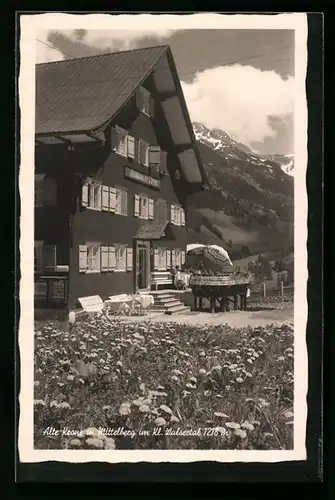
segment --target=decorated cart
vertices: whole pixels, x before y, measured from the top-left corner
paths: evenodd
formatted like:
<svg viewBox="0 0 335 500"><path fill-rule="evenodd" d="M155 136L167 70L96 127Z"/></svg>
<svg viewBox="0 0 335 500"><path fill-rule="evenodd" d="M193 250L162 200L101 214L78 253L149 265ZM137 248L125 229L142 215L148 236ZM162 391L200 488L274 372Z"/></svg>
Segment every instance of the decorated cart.
<svg viewBox="0 0 335 500"><path fill-rule="evenodd" d="M202 310L203 302L204 298L209 300L211 312L215 312L218 308L221 311L229 311L232 305L235 310L247 310L247 300L249 293L251 282L252 281L250 276L232 272L214 276L208 275L192 275L190 279L190 287L194 296L194 310Z"/></svg>
<svg viewBox="0 0 335 500"><path fill-rule="evenodd" d="M250 286L253 280L252 274L246 272L242 272L234 266L229 257L228 253L222 248L215 245L191 245L187 252L186 263L192 274L189 283L191 289L194 296L194 310L203 310L203 299L209 300L211 312L215 312L218 308L221 311L229 311L232 305L235 310L247 310L247 299L250 293Z"/></svg>

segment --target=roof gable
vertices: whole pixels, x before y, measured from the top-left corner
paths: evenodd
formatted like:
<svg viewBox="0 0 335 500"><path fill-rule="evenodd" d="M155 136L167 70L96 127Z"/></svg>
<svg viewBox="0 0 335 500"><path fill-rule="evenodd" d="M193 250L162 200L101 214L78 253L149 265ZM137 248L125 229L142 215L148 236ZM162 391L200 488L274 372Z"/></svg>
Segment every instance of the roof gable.
<svg viewBox="0 0 335 500"><path fill-rule="evenodd" d="M75 59L69 59L52 63L40 64L36 66L36 100L35 133L40 134L87 131L97 128L110 119L128 100L146 78L163 53L168 49L167 45L149 48Z"/></svg>

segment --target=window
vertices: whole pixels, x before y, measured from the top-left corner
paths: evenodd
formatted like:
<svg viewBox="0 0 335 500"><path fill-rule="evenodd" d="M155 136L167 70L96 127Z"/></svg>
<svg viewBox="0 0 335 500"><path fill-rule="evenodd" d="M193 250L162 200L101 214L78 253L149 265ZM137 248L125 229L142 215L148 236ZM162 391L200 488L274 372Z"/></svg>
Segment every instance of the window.
<svg viewBox="0 0 335 500"><path fill-rule="evenodd" d="M141 139L137 139L137 161L143 165L148 166L149 164L149 146L146 142Z"/></svg>
<svg viewBox="0 0 335 500"><path fill-rule="evenodd" d="M149 212L148 209L148 198L145 196L140 196L139 215L140 218L144 219L148 219Z"/></svg>
<svg viewBox="0 0 335 500"><path fill-rule="evenodd" d="M165 270L168 268L167 263L167 252L165 248L164 248L159 247L154 250L154 268L157 270Z"/></svg>
<svg viewBox="0 0 335 500"><path fill-rule="evenodd" d="M116 189L115 187L115 214L124 215L126 216L128 212L127 208L128 202L128 194L126 189L121 187L117 187Z"/></svg>
<svg viewBox="0 0 335 500"><path fill-rule="evenodd" d="M113 145L115 152L123 156L127 156L127 139L128 131L118 126L116 126L114 130L114 136Z"/></svg>
<svg viewBox="0 0 335 500"><path fill-rule="evenodd" d="M138 109L144 113L149 116L152 116L152 110L153 106L151 102L151 98L150 94L147 90L142 87L138 90L138 91L136 95L136 102Z"/></svg>
<svg viewBox="0 0 335 500"><path fill-rule="evenodd" d="M45 281L39 281L34 283L34 297L37 299L47 299L47 282Z"/></svg>
<svg viewBox="0 0 335 500"><path fill-rule="evenodd" d="M185 251L184 251L180 249L173 249L171 253L172 261L172 267L180 266L179 267L179 268L185 263L185 259L186 255Z"/></svg>
<svg viewBox="0 0 335 500"><path fill-rule="evenodd" d="M35 177L35 206L38 207L49 206L56 205L57 199L57 188L56 179L52 178L45 177L45 174L36 174Z"/></svg>
<svg viewBox="0 0 335 500"><path fill-rule="evenodd" d="M167 221L167 205L165 201L166 200L159 199L156 201L155 212L155 219L159 221Z"/></svg>
<svg viewBox="0 0 335 500"><path fill-rule="evenodd" d="M97 210L101 210L102 187L100 182L93 181L88 179L82 187L82 205L88 208Z"/></svg>
<svg viewBox="0 0 335 500"><path fill-rule="evenodd" d="M182 207L175 205L171 205L171 210L170 219L171 223L180 226L185 226L185 213Z"/></svg>
<svg viewBox="0 0 335 500"><path fill-rule="evenodd" d="M88 243L84 246L86 246L86 271L89 272L100 272L100 243Z"/></svg>
<svg viewBox="0 0 335 500"><path fill-rule="evenodd" d="M56 301L60 302L64 302L66 299L66 280L63 280L60 279L56 280L52 280L50 284L50 299Z"/></svg>
<svg viewBox="0 0 335 500"><path fill-rule="evenodd" d="M116 265L115 269L118 271L126 271L127 265L127 258L126 245L121 245L117 244L119 245L115 245L115 249Z"/></svg>

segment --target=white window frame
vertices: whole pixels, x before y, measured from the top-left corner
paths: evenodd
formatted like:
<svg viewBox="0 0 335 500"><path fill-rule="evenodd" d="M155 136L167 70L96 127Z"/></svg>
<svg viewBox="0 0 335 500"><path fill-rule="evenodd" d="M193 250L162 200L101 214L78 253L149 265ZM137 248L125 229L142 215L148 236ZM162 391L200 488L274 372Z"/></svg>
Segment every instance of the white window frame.
<svg viewBox="0 0 335 500"><path fill-rule="evenodd" d="M170 212L171 210L171 223L178 226L185 226L185 213L182 207L178 205L171 205Z"/></svg>
<svg viewBox="0 0 335 500"><path fill-rule="evenodd" d="M126 272L127 270L127 245L123 244L115 244L115 259L116 263L115 272Z"/></svg>
<svg viewBox="0 0 335 500"><path fill-rule="evenodd" d="M142 139L137 139L136 142L136 150L137 148L136 156L137 162L147 167L149 166L149 144L145 141ZM144 151L144 158L142 159L141 151L141 146L145 148Z"/></svg>
<svg viewBox="0 0 335 500"><path fill-rule="evenodd" d="M139 218L141 219L148 220L149 218L149 197L145 195L139 195ZM144 206L144 211L143 209Z"/></svg>
<svg viewBox="0 0 335 500"><path fill-rule="evenodd" d="M85 191L87 188L87 202L82 200L82 205L91 210L95 210L100 211L102 210L102 182L90 179L86 179L86 181L83 186L82 190ZM93 204L92 202L93 199Z"/></svg>
<svg viewBox="0 0 335 500"><path fill-rule="evenodd" d="M127 216L128 214L128 192L126 188L119 186L115 188L115 208L114 212L116 215L120 215Z"/></svg>
<svg viewBox="0 0 335 500"><path fill-rule="evenodd" d="M101 243L93 242L86 242L87 252L87 268L86 273L100 273L101 271Z"/></svg>
<svg viewBox="0 0 335 500"><path fill-rule="evenodd" d="M145 115L150 117L150 107L151 109L150 102L151 96L150 92L145 89L144 87L140 87L138 91L137 98L137 105L140 111L145 114Z"/></svg>
<svg viewBox="0 0 335 500"><path fill-rule="evenodd" d="M115 147L115 152L120 155L126 157L127 157L128 149L128 131L119 126L115 126L114 130L115 130L116 137L116 141L117 143Z"/></svg>

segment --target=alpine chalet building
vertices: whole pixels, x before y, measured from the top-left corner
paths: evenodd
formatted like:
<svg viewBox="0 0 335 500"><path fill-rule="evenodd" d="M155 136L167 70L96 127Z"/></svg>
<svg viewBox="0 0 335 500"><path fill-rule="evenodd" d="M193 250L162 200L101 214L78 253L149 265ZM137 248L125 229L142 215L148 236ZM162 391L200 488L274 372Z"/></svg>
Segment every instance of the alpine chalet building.
<svg viewBox="0 0 335 500"><path fill-rule="evenodd" d="M166 46L147 48L36 65L35 183L35 308L57 307L70 310L78 307L78 297L99 295L104 299L114 294L151 291L157 273L170 273L172 268L184 263L187 240L187 198L208 185L197 147L191 123L170 48Z"/></svg>

